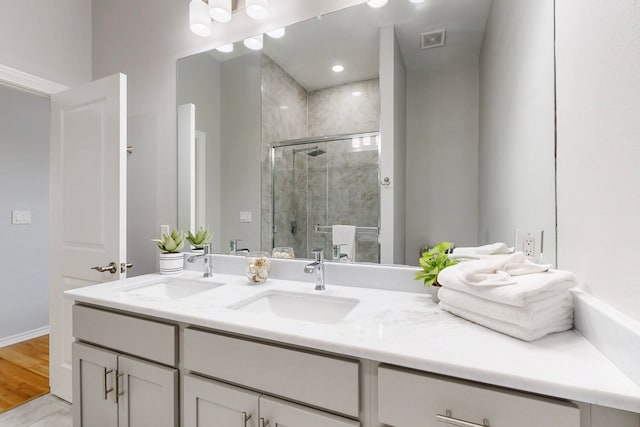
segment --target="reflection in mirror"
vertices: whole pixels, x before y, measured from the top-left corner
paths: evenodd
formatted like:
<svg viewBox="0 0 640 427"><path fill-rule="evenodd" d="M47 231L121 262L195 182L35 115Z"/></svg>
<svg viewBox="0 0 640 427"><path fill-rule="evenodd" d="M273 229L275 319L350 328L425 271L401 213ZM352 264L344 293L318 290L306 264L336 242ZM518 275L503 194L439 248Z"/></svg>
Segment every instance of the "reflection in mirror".
<svg viewBox="0 0 640 427"><path fill-rule="evenodd" d="M209 227L214 233L214 251L228 253L228 240L242 238L241 247L270 250L274 247L291 247L296 257L309 257L312 249L323 246L328 260L335 252L343 260L417 265L420 247L448 239L458 246L473 246L499 241L513 245L515 228L544 229L544 262L555 263L554 105L553 0L430 0L418 5L405 0L394 0L378 10L362 4L290 26L282 39L264 38L264 51L250 51L237 42L232 53L206 52L177 61L179 196L179 228ZM336 64L344 67L340 73L331 70Z"/></svg>

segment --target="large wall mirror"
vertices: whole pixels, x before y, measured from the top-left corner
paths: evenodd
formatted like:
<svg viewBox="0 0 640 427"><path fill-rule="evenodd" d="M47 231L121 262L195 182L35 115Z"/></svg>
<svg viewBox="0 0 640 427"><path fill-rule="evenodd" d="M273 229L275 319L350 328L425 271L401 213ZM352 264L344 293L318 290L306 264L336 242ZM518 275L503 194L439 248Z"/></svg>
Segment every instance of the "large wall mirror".
<svg viewBox="0 0 640 427"><path fill-rule="evenodd" d="M228 254L231 239L241 239L238 248L270 251L275 247L291 248L297 258L309 258L314 248L324 248L329 260L337 242L344 261L416 265L421 247L449 239L458 246L473 246L501 241L513 246L515 229L544 230L543 261L555 263L555 165L554 24L552 0L429 0L416 4L406 0L392 0L377 10L362 4L289 26L282 37L262 36L262 50L251 50L238 40L231 52L212 50L177 61L178 152L178 226L186 230L204 226L214 231L214 251Z"/></svg>

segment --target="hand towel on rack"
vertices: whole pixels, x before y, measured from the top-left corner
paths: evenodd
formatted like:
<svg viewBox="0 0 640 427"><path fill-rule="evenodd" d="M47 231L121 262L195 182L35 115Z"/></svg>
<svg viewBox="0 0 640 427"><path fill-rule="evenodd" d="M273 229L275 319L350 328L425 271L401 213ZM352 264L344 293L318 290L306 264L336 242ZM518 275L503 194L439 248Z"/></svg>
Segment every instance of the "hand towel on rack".
<svg viewBox="0 0 640 427"><path fill-rule="evenodd" d="M487 300L521 307L544 299L577 286L577 280L571 272L559 270L550 270L546 272L516 276L511 276L515 284L508 286L476 286L465 283L458 277L457 270L464 264L459 264L442 270L438 276L438 282L445 288L467 293Z"/></svg>
<svg viewBox="0 0 640 427"><path fill-rule="evenodd" d="M459 279L466 284L476 286L497 286L512 285L516 283L515 279L512 276L537 273L547 271L550 267L550 265L535 264L527 259L523 252L514 252L516 253L505 255L496 255L482 259L461 264L459 264L456 270Z"/></svg>
<svg viewBox="0 0 640 427"><path fill-rule="evenodd" d="M332 225L332 245L342 245L340 250L342 254L346 254L350 261L355 261L355 248L356 226L350 225Z"/></svg>
<svg viewBox="0 0 640 427"><path fill-rule="evenodd" d="M443 302L440 302L440 307L453 314L483 326L513 337L526 341L533 341L543 337L551 333L564 331L573 328L573 313L565 318L560 319L548 324L533 328L528 328L494 319L466 310L452 306L450 306Z"/></svg>
<svg viewBox="0 0 640 427"><path fill-rule="evenodd" d="M487 300L468 294L443 287L439 291L438 296L442 302L449 306L476 313L483 316L531 329L539 328L557 321L562 321L573 313L573 299L568 291L559 292L539 301L535 301L523 307L514 306Z"/></svg>

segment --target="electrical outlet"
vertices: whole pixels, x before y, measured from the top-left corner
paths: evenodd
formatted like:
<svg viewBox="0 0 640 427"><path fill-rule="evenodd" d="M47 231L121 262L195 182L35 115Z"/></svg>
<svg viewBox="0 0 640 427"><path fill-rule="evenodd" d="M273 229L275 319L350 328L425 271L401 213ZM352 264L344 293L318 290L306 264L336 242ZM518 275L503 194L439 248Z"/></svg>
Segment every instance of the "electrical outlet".
<svg viewBox="0 0 640 427"><path fill-rule="evenodd" d="M160 226L161 232L161 236L165 234L168 235L170 234L170 226L168 225L162 225Z"/></svg>
<svg viewBox="0 0 640 427"><path fill-rule="evenodd" d="M538 230L516 229L515 232L515 242L514 247L516 251L522 251L532 262L540 263L542 259L543 237L543 230Z"/></svg>

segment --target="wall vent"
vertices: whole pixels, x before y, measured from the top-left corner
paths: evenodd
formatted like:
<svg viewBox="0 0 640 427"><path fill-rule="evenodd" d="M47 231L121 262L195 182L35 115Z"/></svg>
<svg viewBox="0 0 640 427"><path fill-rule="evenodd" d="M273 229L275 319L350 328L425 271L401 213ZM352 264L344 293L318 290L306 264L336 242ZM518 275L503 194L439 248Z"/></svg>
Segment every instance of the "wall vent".
<svg viewBox="0 0 640 427"><path fill-rule="evenodd" d="M427 49L431 48L444 46L445 40L446 31L444 29L442 30L433 31L425 33L421 33L420 36L421 49Z"/></svg>

